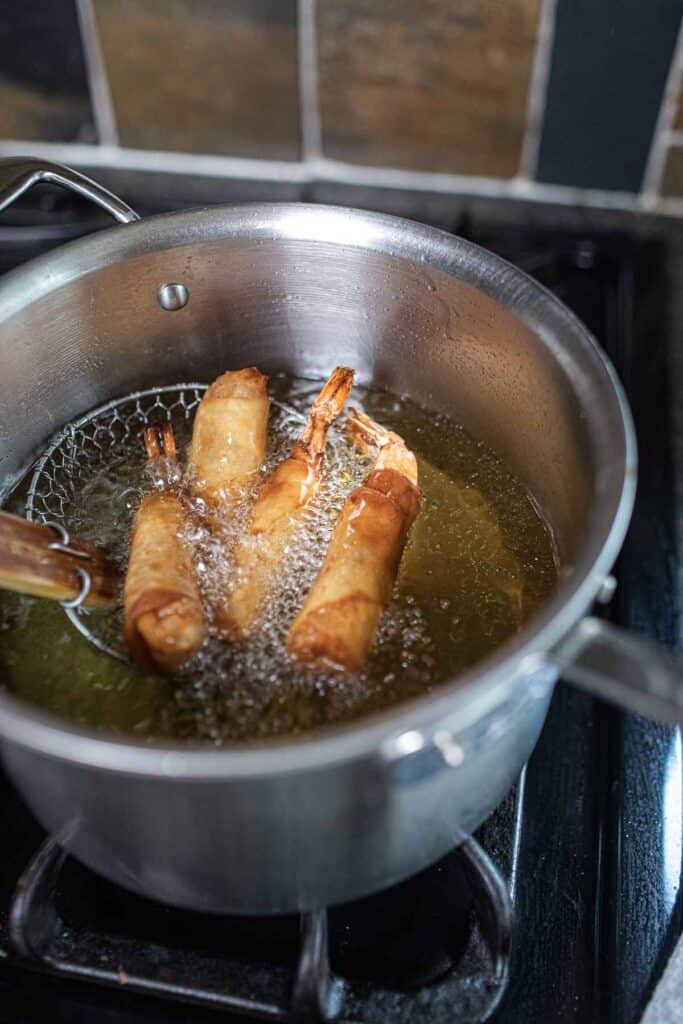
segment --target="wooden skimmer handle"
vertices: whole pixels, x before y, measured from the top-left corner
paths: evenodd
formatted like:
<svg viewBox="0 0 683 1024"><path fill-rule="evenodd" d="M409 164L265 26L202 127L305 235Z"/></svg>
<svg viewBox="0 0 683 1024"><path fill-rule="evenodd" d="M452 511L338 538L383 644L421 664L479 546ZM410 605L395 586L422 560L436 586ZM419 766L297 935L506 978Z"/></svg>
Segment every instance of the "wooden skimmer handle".
<svg viewBox="0 0 683 1024"><path fill-rule="evenodd" d="M77 538L70 537L60 526L40 525L5 512L0 512L0 588L30 595L102 609L115 606L118 601L119 577L100 549Z"/></svg>

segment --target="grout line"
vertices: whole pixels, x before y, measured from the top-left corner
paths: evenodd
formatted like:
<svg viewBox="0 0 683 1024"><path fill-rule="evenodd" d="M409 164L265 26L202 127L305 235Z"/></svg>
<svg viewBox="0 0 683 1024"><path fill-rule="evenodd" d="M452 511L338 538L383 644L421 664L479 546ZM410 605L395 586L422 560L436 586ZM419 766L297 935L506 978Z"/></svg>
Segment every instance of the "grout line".
<svg viewBox="0 0 683 1024"><path fill-rule="evenodd" d="M92 0L76 0L77 11L85 57L94 118L99 142L106 146L117 145L119 140L115 115L103 56L101 48Z"/></svg>
<svg viewBox="0 0 683 1024"><path fill-rule="evenodd" d="M666 216L679 217L683 217L683 197L677 197L655 196L653 204L640 207L647 212L652 212Z"/></svg>
<svg viewBox="0 0 683 1024"><path fill-rule="evenodd" d="M665 166L671 127L675 116L681 85L681 75L683 67L683 21L682 21L677 38L654 132L644 174L641 194L644 205L649 207L656 201L659 195Z"/></svg>
<svg viewBox="0 0 683 1024"><path fill-rule="evenodd" d="M30 155L93 168L112 169L234 179L248 179L272 182L304 183L310 180L310 175L303 164L295 162L150 150L130 149L114 145L103 146L69 143L0 140L0 156L19 155Z"/></svg>
<svg viewBox="0 0 683 1024"><path fill-rule="evenodd" d="M108 170L136 171L153 174L183 175L193 177L298 184L337 184L371 188L438 193L448 195L521 200L533 202L636 212L645 209L642 196L630 193L556 185L519 178L505 179L354 165L324 158L304 162L289 162L225 156L205 155L71 143L0 140L0 157L26 155L69 163L79 167ZM657 198L655 212L670 215L683 215L683 198Z"/></svg>
<svg viewBox="0 0 683 1024"><path fill-rule="evenodd" d="M536 48L527 100L525 130L520 158L519 172L520 176L531 179L536 177L543 123L547 99L547 91L551 68L558 0L543 0L539 18Z"/></svg>
<svg viewBox="0 0 683 1024"><path fill-rule="evenodd" d="M322 128L319 98L317 57L316 0L297 0L299 100L301 133L301 151L304 162L318 158L322 153Z"/></svg>
<svg viewBox="0 0 683 1024"><path fill-rule="evenodd" d="M498 198L526 199L558 203L568 205L586 205L607 208L636 209L638 204L638 197L630 193L555 185L519 178L505 179L460 175L449 173L417 171L386 167L353 165L330 159L322 158L314 164L313 169L320 180L361 186L484 196Z"/></svg>

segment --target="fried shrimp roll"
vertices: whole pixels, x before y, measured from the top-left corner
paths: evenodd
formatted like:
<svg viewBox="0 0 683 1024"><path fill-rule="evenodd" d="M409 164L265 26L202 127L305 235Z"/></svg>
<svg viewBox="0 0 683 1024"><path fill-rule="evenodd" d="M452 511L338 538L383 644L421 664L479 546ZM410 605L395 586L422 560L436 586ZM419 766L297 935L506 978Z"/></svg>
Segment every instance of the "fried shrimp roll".
<svg viewBox="0 0 683 1024"><path fill-rule="evenodd" d="M231 498L259 468L265 456L269 401L267 390L267 378L255 366L236 371L228 371L216 379L207 390L196 412L189 458L189 473L192 492L211 508L217 508Z"/></svg>
<svg viewBox="0 0 683 1024"><path fill-rule="evenodd" d="M353 385L354 371L347 368L339 367L334 370L311 407L303 433L288 456L276 467L263 484L255 500L246 531L236 545L234 556L234 582L226 597L225 607L216 609L215 622L217 632L227 639L240 639L246 635L271 591L286 548L306 507L317 492L321 481L329 427L340 414Z"/></svg>
<svg viewBox="0 0 683 1024"><path fill-rule="evenodd" d="M421 495L417 485L417 464L415 456L400 436L383 428L361 412L354 410L347 418L348 431L354 444L364 451L379 449L374 467L363 483L349 495L339 515L324 561L301 610L289 629L288 651L299 662L355 672L363 668L375 639L381 614L390 598L409 530L419 511Z"/></svg>
<svg viewBox="0 0 683 1024"><path fill-rule="evenodd" d="M124 590L124 638L132 658L141 668L171 673L177 670L200 649L206 633L205 619L191 552L183 538L185 515L181 500L168 486L168 478L177 474L175 441L171 424L145 428L144 439L148 458L155 470L163 467L164 485L145 496L135 515L131 539L129 561Z"/></svg>

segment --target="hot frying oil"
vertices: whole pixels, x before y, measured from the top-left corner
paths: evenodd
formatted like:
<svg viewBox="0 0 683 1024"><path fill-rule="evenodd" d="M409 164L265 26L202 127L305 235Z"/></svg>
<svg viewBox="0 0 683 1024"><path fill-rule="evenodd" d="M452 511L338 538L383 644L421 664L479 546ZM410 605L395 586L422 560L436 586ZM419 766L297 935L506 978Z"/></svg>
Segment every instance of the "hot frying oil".
<svg viewBox="0 0 683 1024"><path fill-rule="evenodd" d="M331 429L324 484L299 525L273 583L273 592L248 642L228 646L211 637L194 661L174 678L148 676L100 652L76 632L59 607L48 602L6 595L0 598L0 665L5 684L20 696L80 724L151 740L163 738L215 744L299 733L318 726L351 719L427 692L479 660L519 629L553 588L557 576L550 535L527 492L495 453L450 420L383 392L358 389L351 400L382 424L400 433L417 456L423 505L409 537L392 600L381 621L378 639L366 669L358 676L305 669L293 665L284 649L287 632L321 563L338 513L347 495L368 472L372 462L351 449L338 428ZM148 487L141 440L137 452L121 451L113 441L80 484L65 517L72 532L109 547L124 569L131 521L144 489ZM192 544L207 606L232 575L230 549L245 524L253 488L216 531L196 507L190 511L185 535ZM268 455L259 480L290 450L319 386L311 381L279 377L271 381L272 408ZM119 644L120 611L97 623L95 632ZM181 448L187 445L191 423L173 421ZM11 510L22 511L21 493L16 494Z"/></svg>

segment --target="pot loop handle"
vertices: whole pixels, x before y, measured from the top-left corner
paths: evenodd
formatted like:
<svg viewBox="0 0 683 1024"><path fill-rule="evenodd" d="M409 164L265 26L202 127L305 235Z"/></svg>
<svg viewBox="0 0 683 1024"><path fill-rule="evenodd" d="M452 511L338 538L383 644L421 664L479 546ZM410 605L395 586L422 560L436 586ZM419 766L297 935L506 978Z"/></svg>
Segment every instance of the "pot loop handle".
<svg viewBox="0 0 683 1024"><path fill-rule="evenodd" d="M5 209L24 193L37 183L44 182L58 185L83 196L102 208L120 223L127 224L140 219L139 215L124 202L108 190L86 176L65 166L45 160L29 157L15 157L0 160L0 210Z"/></svg>
<svg viewBox="0 0 683 1024"><path fill-rule="evenodd" d="M581 621L564 642L559 653L564 679L596 696L630 711L634 711L652 719L673 724L683 724L683 661L660 647L596 617L587 617Z"/></svg>

